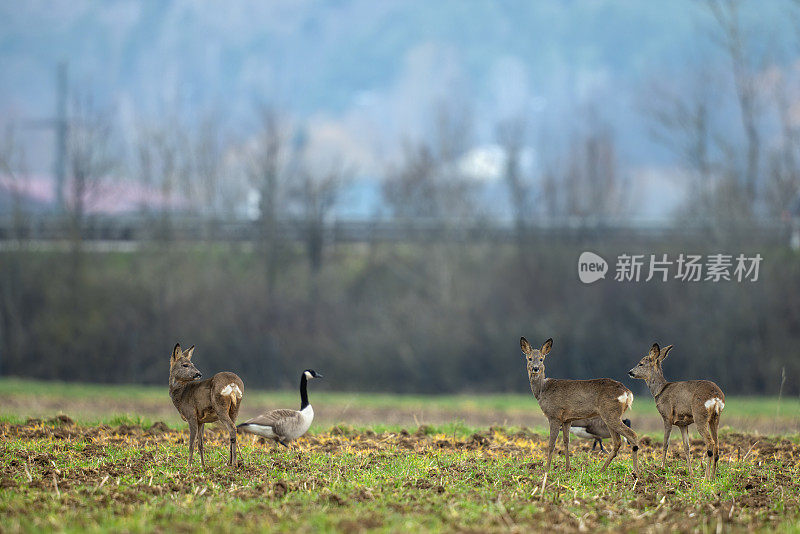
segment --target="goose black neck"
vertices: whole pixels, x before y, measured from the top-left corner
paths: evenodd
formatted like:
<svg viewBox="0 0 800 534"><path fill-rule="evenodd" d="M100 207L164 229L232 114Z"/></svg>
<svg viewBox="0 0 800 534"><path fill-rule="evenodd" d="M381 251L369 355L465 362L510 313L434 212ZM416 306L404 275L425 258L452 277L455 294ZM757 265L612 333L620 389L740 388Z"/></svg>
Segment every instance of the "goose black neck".
<svg viewBox="0 0 800 534"><path fill-rule="evenodd" d="M300 386L301 402L301 410L302 410L309 405L308 397L307 392L307 378L305 372L301 376Z"/></svg>

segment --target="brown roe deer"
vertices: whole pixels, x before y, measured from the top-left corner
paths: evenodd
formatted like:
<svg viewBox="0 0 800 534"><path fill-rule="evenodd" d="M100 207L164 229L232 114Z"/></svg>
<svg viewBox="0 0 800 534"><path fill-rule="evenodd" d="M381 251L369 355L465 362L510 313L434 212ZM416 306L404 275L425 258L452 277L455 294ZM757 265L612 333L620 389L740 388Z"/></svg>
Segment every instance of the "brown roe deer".
<svg viewBox="0 0 800 534"><path fill-rule="evenodd" d="M662 466L665 466L670 434L674 425L680 428L687 459L688 471L692 475L692 468L688 434L688 426L694 422L698 431L705 440L707 450L706 479L716 476L719 454L719 444L717 432L721 413L725 405L725 397L723 392L714 382L706 380L695 380L675 382L667 382L663 374L662 363L673 346L671 345L660 349L658 344L654 343L649 351L629 373L632 378L644 379L655 400L657 409L661 415L664 425L664 440Z"/></svg>
<svg viewBox="0 0 800 534"><path fill-rule="evenodd" d="M611 435L613 445L601 469L605 469L616 456L621 446L622 441L620 435L625 436L632 447L634 476L638 476L638 436L622 422L622 415L633 403L633 393L618 381L606 378L587 380L577 380L546 378L544 360L552 348L553 340L549 338L540 349L534 349L523 336L520 343L526 362L531 389L550 425L550 434L546 467L546 472L550 469L552 455L559 431L562 431L565 450L566 468L570 469L569 446L569 431L572 421L599 416L607 426Z"/></svg>
<svg viewBox="0 0 800 534"><path fill-rule="evenodd" d="M182 418L189 423L190 436L188 465L191 466L195 441L198 437L198 449L202 466L205 467L204 448L204 424L219 421L228 431L230 438L230 449L228 465L232 467L236 466L236 421L244 388L242 380L233 372L221 372L206 380L200 380L201 374L191 361L194 346L182 352L180 344L175 344L171 358L170 367L169 390L172 401Z"/></svg>

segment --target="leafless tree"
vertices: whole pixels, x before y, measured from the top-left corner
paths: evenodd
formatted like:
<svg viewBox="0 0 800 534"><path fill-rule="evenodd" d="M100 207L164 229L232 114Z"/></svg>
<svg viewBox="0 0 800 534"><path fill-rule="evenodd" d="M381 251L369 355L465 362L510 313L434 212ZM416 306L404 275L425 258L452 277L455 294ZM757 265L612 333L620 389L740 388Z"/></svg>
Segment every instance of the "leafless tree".
<svg viewBox="0 0 800 534"><path fill-rule="evenodd" d="M774 80L772 98L780 129L779 139L774 146L768 148L767 157L767 185L765 195L769 211L774 215L786 215L792 202L796 201L800 192L800 130L793 116L793 108L800 97L800 87L797 79L792 79L792 73L796 78L800 73L785 70L773 67L772 72Z"/></svg>
<svg viewBox="0 0 800 534"><path fill-rule="evenodd" d="M190 182L189 164L187 160L188 142L178 119L173 117L160 124L141 125L138 129L138 134L135 146L135 173L139 181L145 188L145 194L159 193L154 205L150 205L150 200L143 201L142 210L147 215L152 216L156 239L160 242L169 242L173 237L173 214L177 205L186 205Z"/></svg>
<svg viewBox="0 0 800 534"><path fill-rule="evenodd" d="M261 127L256 137L256 141L249 158L248 173L251 185L259 191L259 212L258 221L260 238L262 242L268 298L273 299L283 246L279 226L284 209L288 176L290 172L290 163L293 158L289 141L290 130L287 120L281 117L275 109L263 106L260 113Z"/></svg>
<svg viewBox="0 0 800 534"><path fill-rule="evenodd" d="M470 218L475 214L475 203L473 197L474 184L464 175L459 167L459 161L469 148L471 119L469 111L452 103L439 102L434 109L430 140L406 141L404 145L403 157L399 164L389 167L383 186L383 197L398 220L422 220L448 225Z"/></svg>
<svg viewBox="0 0 800 534"><path fill-rule="evenodd" d="M739 14L740 0L708 0L707 4L718 26L720 33L719 42L730 59L738 104L746 142L746 157L744 177L744 191L749 199L754 200L758 192L758 186L761 144L761 136L759 128L759 97L755 69L752 68L746 52L746 45Z"/></svg>
<svg viewBox="0 0 800 534"><path fill-rule="evenodd" d="M610 127L596 118L590 118L585 131L575 134L568 146L565 160L569 162L564 175L564 204L567 216L576 216L582 218L605 218L617 216L626 201L624 181L620 173L617 158L615 137Z"/></svg>
<svg viewBox="0 0 800 534"><path fill-rule="evenodd" d="M73 287L78 287L81 270L84 233L88 211L109 185L110 173L115 164L111 142L112 127L109 113L97 108L89 97L77 97L73 103L71 123L67 143L68 196L66 213L72 246L72 267Z"/></svg>
<svg viewBox="0 0 800 534"><path fill-rule="evenodd" d="M15 240L21 239L27 225L27 214L25 210L23 201L27 171L24 149L18 141L14 124L9 124L0 143L0 187L6 190L9 197L9 208L10 216L8 228L11 238Z"/></svg>
<svg viewBox="0 0 800 534"><path fill-rule="evenodd" d="M383 198L391 210L396 220L438 219L441 215L436 188L436 180L437 164L429 147L423 144L413 144L406 142L404 146L404 156L402 162L398 165L389 169L386 178L383 183Z"/></svg>
<svg viewBox="0 0 800 534"><path fill-rule="evenodd" d="M323 252L325 244L325 225L340 193L352 174L342 163L332 163L330 168L318 173L314 173L304 167L299 170L290 189L290 194L302 225L302 231L312 278L316 278L323 265Z"/></svg>
<svg viewBox="0 0 800 534"><path fill-rule="evenodd" d="M669 91L660 80L654 81L647 90L647 100L644 111L650 121L650 131L653 138L673 152L682 166L688 170L688 197L689 206L684 215L692 215L703 218L709 214L712 202L711 197L715 189L712 156L713 133L712 124L713 97L711 88L713 84L708 73L708 66L706 65L689 74L690 80L687 88L681 91Z"/></svg>
<svg viewBox="0 0 800 534"><path fill-rule="evenodd" d="M524 147L526 131L526 124L523 118L516 118L503 121L497 127L496 137L498 142L503 149L506 159L504 177L508 190L510 203L512 208L517 236L520 240L525 232L526 221L532 214L532 187L529 181L523 176L520 164L521 153Z"/></svg>
<svg viewBox="0 0 800 534"><path fill-rule="evenodd" d="M192 200L196 202L201 216L208 222L208 231L213 231L216 222L230 214L222 202L223 196L221 190L224 186L223 179L223 158L224 148L221 136L221 128L219 122L214 114L209 113L203 117L191 140L191 165L193 179L190 185L192 192Z"/></svg>
<svg viewBox="0 0 800 534"><path fill-rule="evenodd" d="M9 196L10 219L7 228L9 233L6 237L11 246L1 253L3 259L0 263L0 339L3 345L0 349L9 360L21 361L25 345L26 331L23 316L24 294L22 251L19 243L24 237L28 221L28 215L23 204L24 184L27 173L26 168L24 150L17 141L15 129L10 125L7 129L0 144L0 188L5 189ZM4 362L0 361L0 371Z"/></svg>

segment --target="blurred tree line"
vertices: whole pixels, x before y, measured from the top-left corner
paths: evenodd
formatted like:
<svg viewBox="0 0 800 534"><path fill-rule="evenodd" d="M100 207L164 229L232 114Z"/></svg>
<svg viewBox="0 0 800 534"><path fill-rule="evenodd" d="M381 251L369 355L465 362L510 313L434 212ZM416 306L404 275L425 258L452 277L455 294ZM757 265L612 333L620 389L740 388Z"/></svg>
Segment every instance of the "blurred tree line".
<svg viewBox="0 0 800 534"><path fill-rule="evenodd" d="M67 153L66 201L59 212L70 239L54 248L38 249L26 242L26 231L38 217L24 203L25 157L12 128L3 134L0 157L6 190L11 192L6 239L0 253L0 370L2 374L89 381L158 383L166 380L169 349L177 342L197 345L197 365L207 373L230 368L256 387L292 386L298 369L313 366L331 377L334 389L436 392L469 391L522 391L528 387L517 342L522 334L532 340L556 339L548 365L549 376L623 378L652 342L677 345L666 364L668 378L711 377L730 393L775 393L786 368L786 392L800 393L800 361L794 348L800 338L800 258L779 230L773 235L749 231L786 214L800 191L800 71L755 52L737 16L737 2L710 2L711 33L727 59L725 67L696 64L678 77L684 85L666 84L664 75L643 93L642 115L654 138L672 151L689 188L687 198L675 222L692 228L685 238L663 240L602 230L604 222L619 220L637 200L610 122L592 103L577 111L572 134L560 142L537 133L535 121L523 112L497 119L492 139L501 149L513 240L443 239L449 229L491 227L481 187L460 164L477 137L469 103L449 98L434 104L428 134L403 142L401 156L388 163L381 181L385 217L400 224L424 221L431 236L406 242L342 244L328 238L335 204L357 172L338 147L327 145L295 119L268 105L259 108L254 133L243 140L227 131L216 112L197 117L168 116L136 124L133 135L121 135L113 114L80 94L72 101ZM611 262L620 253L760 253L765 260L757 283L614 282L611 278L588 287L577 280L577 258L584 249L598 252ZM85 244L93 205L119 176L158 192L157 201L142 201L138 214L153 230L129 251L101 253ZM175 236L178 218L191 216L213 236L216 228L249 215L236 211L253 199L255 238L247 242L181 241ZM278 228L287 220L297 226L299 239L288 239ZM531 145L540 158L534 168L522 164ZM733 108L740 119L734 131L727 115ZM579 230L559 233L559 224Z"/></svg>

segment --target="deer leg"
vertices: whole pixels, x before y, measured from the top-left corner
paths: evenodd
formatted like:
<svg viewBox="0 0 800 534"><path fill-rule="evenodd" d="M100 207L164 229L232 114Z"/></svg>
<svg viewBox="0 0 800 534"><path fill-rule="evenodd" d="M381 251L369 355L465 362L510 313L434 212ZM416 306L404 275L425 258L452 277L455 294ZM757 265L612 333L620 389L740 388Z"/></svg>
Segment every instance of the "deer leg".
<svg viewBox="0 0 800 534"><path fill-rule="evenodd" d="M199 423L198 428L198 450L201 461L202 468L205 468L204 447L204 423Z"/></svg>
<svg viewBox="0 0 800 534"><path fill-rule="evenodd" d="M706 446L706 479L710 481L711 475L711 466L713 461L714 451L714 440L713 440L709 429L711 416L707 411L701 410L695 410L694 419L698 431L704 439Z"/></svg>
<svg viewBox="0 0 800 534"><path fill-rule="evenodd" d="M550 420L550 435L549 439L547 459L545 471L548 472L550 468L552 455L555 447L555 445L561 425L559 421L554 420Z"/></svg>
<svg viewBox="0 0 800 534"><path fill-rule="evenodd" d="M189 441L189 449L188 466L191 466L192 462L195 443L197 431L197 423L196 419L192 419L188 421L189 423L190 436Z"/></svg>
<svg viewBox="0 0 800 534"><path fill-rule="evenodd" d="M719 441L718 436L719 414L715 414L712 418L710 425L710 429L714 442L714 459L712 476L715 478L717 473L717 466L719 458Z"/></svg>
<svg viewBox="0 0 800 534"><path fill-rule="evenodd" d="M562 424L563 441L564 443L565 452L566 466L566 470L569 471L570 469L569 443L569 429L571 425L568 421Z"/></svg>
<svg viewBox="0 0 800 534"><path fill-rule="evenodd" d="M615 430L609 427L609 431L611 435L612 442L612 446L610 447L608 455L600 470L605 470L610 463L616 456L621 446L621 439L619 433Z"/></svg>
<svg viewBox="0 0 800 534"><path fill-rule="evenodd" d="M237 440L236 427L230 417L230 404L231 402L229 398L219 398L211 400L219 421L228 431L230 438L230 447L228 465L232 467L236 467L237 457Z"/></svg>
<svg viewBox="0 0 800 534"><path fill-rule="evenodd" d="M688 437L688 426L680 426L681 433L687 460L687 466L688 472L691 477L692 474L692 465L691 452Z"/></svg>
<svg viewBox="0 0 800 534"><path fill-rule="evenodd" d="M706 445L706 454L707 456L705 464L705 476L706 480L711 480L711 468L713 461L714 450L713 447L713 441L711 440L710 433L706 425L705 427L697 427L703 437Z"/></svg>
<svg viewBox="0 0 800 534"><path fill-rule="evenodd" d="M666 467L666 459L669 445L669 441L673 426L672 422L664 420L664 443L663 448L662 467Z"/></svg>
<svg viewBox="0 0 800 534"><path fill-rule="evenodd" d="M625 437L632 447L632 452L634 475L638 477L638 438L635 432L624 424L621 419L621 413L619 418L610 419L608 422L604 421L609 429L613 429L616 433ZM618 451L619 447L615 443L616 450Z"/></svg>

